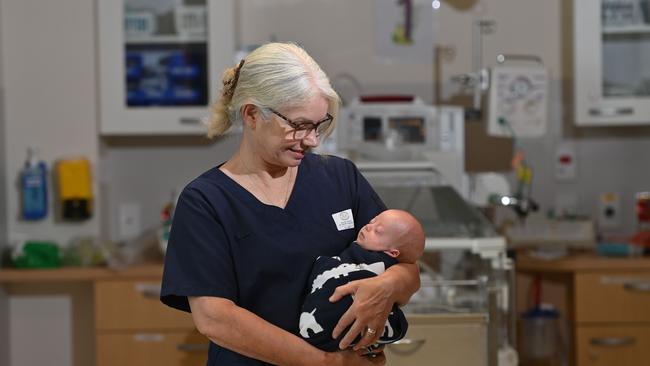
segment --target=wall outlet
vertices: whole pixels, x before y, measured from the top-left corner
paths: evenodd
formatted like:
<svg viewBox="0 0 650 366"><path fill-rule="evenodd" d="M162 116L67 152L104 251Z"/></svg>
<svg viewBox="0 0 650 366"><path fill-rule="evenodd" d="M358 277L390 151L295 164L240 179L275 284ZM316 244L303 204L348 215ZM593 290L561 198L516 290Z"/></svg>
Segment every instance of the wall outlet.
<svg viewBox="0 0 650 366"><path fill-rule="evenodd" d="M119 237L121 240L125 240L133 238L137 236L141 233L141 209L139 204L135 203L121 203L118 207L118 225Z"/></svg>
<svg viewBox="0 0 650 366"><path fill-rule="evenodd" d="M620 194L611 192L609 193L603 193L599 195L598 213L597 218L599 227L604 228L619 228L621 225L621 209Z"/></svg>
<svg viewBox="0 0 650 366"><path fill-rule="evenodd" d="M574 217L578 215L579 207L579 200L577 194L567 193L559 194L555 197L555 215L560 218L565 217Z"/></svg>

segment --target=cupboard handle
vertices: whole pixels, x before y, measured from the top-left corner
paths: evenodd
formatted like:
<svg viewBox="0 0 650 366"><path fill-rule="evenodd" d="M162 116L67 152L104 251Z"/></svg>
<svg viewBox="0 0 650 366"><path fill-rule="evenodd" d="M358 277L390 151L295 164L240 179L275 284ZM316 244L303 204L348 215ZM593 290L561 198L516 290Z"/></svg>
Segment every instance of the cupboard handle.
<svg viewBox="0 0 650 366"><path fill-rule="evenodd" d="M196 125L200 123L201 122L200 119L196 118L186 117L181 117L179 120L180 123L186 125Z"/></svg>
<svg viewBox="0 0 650 366"><path fill-rule="evenodd" d="M592 116L596 116L609 117L614 116L629 115L634 114L634 107L603 107L601 108L593 108L589 109L589 114Z"/></svg>
<svg viewBox="0 0 650 366"><path fill-rule="evenodd" d="M135 286L137 291L141 293L145 298L154 299L159 299L160 295L161 285L159 284L141 283L137 283Z"/></svg>
<svg viewBox="0 0 650 366"><path fill-rule="evenodd" d="M177 345L177 349L184 352L204 352L208 351L209 347L209 344L184 343L183 344L179 344Z"/></svg>
<svg viewBox="0 0 650 366"><path fill-rule="evenodd" d="M165 338L164 334L158 333L138 333L133 336L135 341L138 342L163 342Z"/></svg>
<svg viewBox="0 0 650 366"><path fill-rule="evenodd" d="M628 282L623 285L624 289L628 291L637 292L650 292L650 282Z"/></svg>
<svg viewBox="0 0 650 366"><path fill-rule="evenodd" d="M392 353L393 352L400 355L409 355L415 353L421 346L425 344L426 339L415 339L405 338L386 345L391 349ZM399 346L412 346L407 349L403 349L404 347Z"/></svg>
<svg viewBox="0 0 650 366"><path fill-rule="evenodd" d="M604 338L592 338L590 342L593 346L614 347L625 346L634 344L637 340L633 337L606 337Z"/></svg>

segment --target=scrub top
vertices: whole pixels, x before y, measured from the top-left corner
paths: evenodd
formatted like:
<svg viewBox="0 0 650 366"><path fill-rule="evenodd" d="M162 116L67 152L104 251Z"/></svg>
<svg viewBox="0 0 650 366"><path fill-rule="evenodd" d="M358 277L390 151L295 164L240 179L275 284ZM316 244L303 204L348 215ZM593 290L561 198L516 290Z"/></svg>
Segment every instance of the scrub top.
<svg viewBox="0 0 650 366"><path fill-rule="evenodd" d="M354 240L360 228L386 208L384 204L351 161L336 157L306 154L299 166L293 190L284 209L263 203L216 167L204 173L186 186L180 196L175 210L166 254L160 300L169 306L189 312L188 296L214 296L228 299L273 324L297 335L300 310L310 272L315 259L319 256L335 256ZM208 355L208 365L266 365L212 343Z"/></svg>

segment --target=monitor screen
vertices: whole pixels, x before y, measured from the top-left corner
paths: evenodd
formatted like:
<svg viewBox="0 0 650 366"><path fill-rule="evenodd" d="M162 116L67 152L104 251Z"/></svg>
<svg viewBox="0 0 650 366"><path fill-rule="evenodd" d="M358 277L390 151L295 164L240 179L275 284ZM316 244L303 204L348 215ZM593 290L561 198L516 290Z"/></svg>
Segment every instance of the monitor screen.
<svg viewBox="0 0 650 366"><path fill-rule="evenodd" d="M388 126L389 130L397 131L401 137L403 142L408 143L424 144L426 139L425 117L390 117L388 120Z"/></svg>
<svg viewBox="0 0 650 366"><path fill-rule="evenodd" d="M380 117L367 116L363 118L363 141L372 142L380 141L382 138L382 121Z"/></svg>

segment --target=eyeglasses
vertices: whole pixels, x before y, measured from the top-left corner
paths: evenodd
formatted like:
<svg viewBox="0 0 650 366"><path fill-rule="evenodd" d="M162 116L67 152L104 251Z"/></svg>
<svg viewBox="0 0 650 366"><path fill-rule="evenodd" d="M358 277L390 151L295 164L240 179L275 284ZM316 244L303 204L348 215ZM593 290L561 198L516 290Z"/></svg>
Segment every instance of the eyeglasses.
<svg viewBox="0 0 650 366"><path fill-rule="evenodd" d="M315 131L316 137L320 137L329 127L333 120L333 116L327 113L325 118L320 121L316 122L295 122L291 120L285 116L271 108L266 108L279 117L286 121L289 126L293 129L293 140L299 140L304 138L310 134L312 130Z"/></svg>

